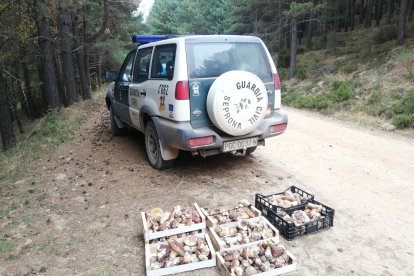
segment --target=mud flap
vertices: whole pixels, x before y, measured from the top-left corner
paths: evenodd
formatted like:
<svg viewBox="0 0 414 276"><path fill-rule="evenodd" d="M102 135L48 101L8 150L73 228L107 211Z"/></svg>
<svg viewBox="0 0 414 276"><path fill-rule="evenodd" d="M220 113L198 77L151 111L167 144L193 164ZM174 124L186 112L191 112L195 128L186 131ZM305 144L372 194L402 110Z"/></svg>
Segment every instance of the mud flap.
<svg viewBox="0 0 414 276"><path fill-rule="evenodd" d="M164 147L161 142L162 141L158 141L160 142L161 152L162 158L167 161L170 160L176 159L177 158L179 154L179 150L178 149L169 147L170 148L164 148Z"/></svg>

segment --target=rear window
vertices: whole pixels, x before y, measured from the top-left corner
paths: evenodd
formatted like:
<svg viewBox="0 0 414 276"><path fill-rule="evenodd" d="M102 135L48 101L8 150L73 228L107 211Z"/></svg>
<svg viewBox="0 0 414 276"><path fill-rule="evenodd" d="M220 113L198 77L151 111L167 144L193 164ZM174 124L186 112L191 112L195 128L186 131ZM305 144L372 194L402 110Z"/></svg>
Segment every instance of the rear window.
<svg viewBox="0 0 414 276"><path fill-rule="evenodd" d="M235 70L241 70L250 72L256 74L264 82L268 82L272 81L272 75L269 63L267 57L261 44L257 43L246 43L237 42L233 43L205 43L201 44L193 43L187 43L187 51L188 73L190 78L208 78L217 77L228 71Z"/></svg>

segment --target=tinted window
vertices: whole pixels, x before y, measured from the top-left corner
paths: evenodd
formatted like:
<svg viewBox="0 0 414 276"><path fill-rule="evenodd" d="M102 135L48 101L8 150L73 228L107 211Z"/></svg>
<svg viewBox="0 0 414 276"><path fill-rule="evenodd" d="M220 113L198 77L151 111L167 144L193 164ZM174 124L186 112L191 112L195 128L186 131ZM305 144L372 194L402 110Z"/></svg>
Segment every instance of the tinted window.
<svg viewBox="0 0 414 276"><path fill-rule="evenodd" d="M175 56L176 50L176 44L170 45L163 45L155 47L154 53L151 70L151 78L167 78L172 79L174 71Z"/></svg>
<svg viewBox="0 0 414 276"><path fill-rule="evenodd" d="M134 50L128 54L120 70L118 77L118 81L121 81L128 82L132 81L132 69L133 59L136 51Z"/></svg>
<svg viewBox="0 0 414 276"><path fill-rule="evenodd" d="M189 74L190 78L204 78L217 77L228 71L235 70L241 70L251 72L255 74L265 82L272 81L272 75L268 60L262 45L258 43L203 43L205 44L187 43L187 57Z"/></svg>
<svg viewBox="0 0 414 276"><path fill-rule="evenodd" d="M149 71L150 64L152 51L152 47L149 48L139 49L135 59L133 76L134 82L142 82L148 79Z"/></svg>

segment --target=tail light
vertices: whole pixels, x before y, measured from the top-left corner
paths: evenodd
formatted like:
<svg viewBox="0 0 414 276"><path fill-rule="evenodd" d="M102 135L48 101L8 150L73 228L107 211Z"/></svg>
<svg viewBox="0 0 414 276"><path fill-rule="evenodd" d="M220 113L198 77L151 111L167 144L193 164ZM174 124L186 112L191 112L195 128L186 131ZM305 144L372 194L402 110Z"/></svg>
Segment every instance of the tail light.
<svg viewBox="0 0 414 276"><path fill-rule="evenodd" d="M179 81L176 83L175 98L177 100L189 100L189 90L188 81Z"/></svg>
<svg viewBox="0 0 414 276"><path fill-rule="evenodd" d="M274 80L274 89L276 90L280 90L281 86L280 84L280 80L278 74L279 73L275 73L273 76Z"/></svg>
<svg viewBox="0 0 414 276"><path fill-rule="evenodd" d="M270 126L269 132L272 133L278 133L283 132L285 131L287 127L287 123L282 124L274 125Z"/></svg>
<svg viewBox="0 0 414 276"><path fill-rule="evenodd" d="M208 145L212 144L214 140L214 137L212 136L205 136L207 137L192 138L188 140L188 145L190 148L197 147L201 146Z"/></svg>

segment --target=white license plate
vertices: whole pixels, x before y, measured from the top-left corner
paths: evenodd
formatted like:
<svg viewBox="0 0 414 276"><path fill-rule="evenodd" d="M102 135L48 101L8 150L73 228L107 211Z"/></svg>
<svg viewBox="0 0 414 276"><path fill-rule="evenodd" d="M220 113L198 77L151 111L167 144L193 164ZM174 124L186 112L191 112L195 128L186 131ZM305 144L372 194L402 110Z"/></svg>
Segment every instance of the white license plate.
<svg viewBox="0 0 414 276"><path fill-rule="evenodd" d="M258 139L256 138L249 138L251 139L246 139L228 142L225 142L223 145L223 152L227 152L237 150L246 148L253 147L257 146L258 142Z"/></svg>

